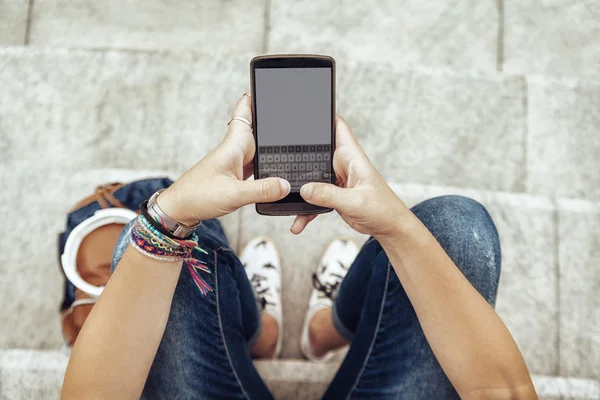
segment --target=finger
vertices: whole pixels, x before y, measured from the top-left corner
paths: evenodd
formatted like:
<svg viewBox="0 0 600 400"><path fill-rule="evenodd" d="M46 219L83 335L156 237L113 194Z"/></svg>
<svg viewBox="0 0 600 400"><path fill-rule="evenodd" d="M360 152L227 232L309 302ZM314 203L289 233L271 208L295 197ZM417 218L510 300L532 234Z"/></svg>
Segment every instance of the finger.
<svg viewBox="0 0 600 400"><path fill-rule="evenodd" d="M312 204L328 208L333 208L342 212L351 211L354 200L354 196L350 189L341 188L332 184L324 183L308 183L301 187L300 193L304 200Z"/></svg>
<svg viewBox="0 0 600 400"><path fill-rule="evenodd" d="M290 229L292 233L297 235L297 234L301 233L308 224L309 223L317 217L317 214L314 214L310 215L297 215Z"/></svg>
<svg viewBox="0 0 600 400"><path fill-rule="evenodd" d="M240 200L238 206L241 206L254 203L263 203L276 201L283 198L289 194L291 187L287 180L279 178L265 178L265 179L242 181L238 181L237 198Z"/></svg>
<svg viewBox="0 0 600 400"><path fill-rule="evenodd" d="M345 187L348 180L348 162L344 157L340 156L340 152L335 152L333 159L333 168L335 172L336 181L336 185L340 187Z"/></svg>
<svg viewBox="0 0 600 400"><path fill-rule="evenodd" d="M336 146L338 147L344 145L348 145L359 146L358 142L355 137L350 128L344 119L344 118L336 114L336 118L335 122L336 128Z"/></svg>
<svg viewBox="0 0 600 400"><path fill-rule="evenodd" d="M372 169L372 164L344 119L340 116L336 114L336 150L333 157L333 166L337 176L344 182L348 181L349 170L351 160L355 165L355 170L363 172Z"/></svg>
<svg viewBox="0 0 600 400"><path fill-rule="evenodd" d="M238 101L236 105L232 114L232 118L235 117L239 117L243 118L252 123L252 112L251 108L252 104L251 97L245 93ZM236 125L244 125L248 128L248 125L241 121L235 121L231 122L230 126L235 124Z"/></svg>
<svg viewBox="0 0 600 400"><path fill-rule="evenodd" d="M228 130L226 138L231 144L239 147L242 149L244 156L244 165L251 161L254 155L255 147L254 139L252 129L252 124L251 97L244 94L238 101L232 114L232 118L239 117L249 122L249 124L241 120L233 119L229 124Z"/></svg>

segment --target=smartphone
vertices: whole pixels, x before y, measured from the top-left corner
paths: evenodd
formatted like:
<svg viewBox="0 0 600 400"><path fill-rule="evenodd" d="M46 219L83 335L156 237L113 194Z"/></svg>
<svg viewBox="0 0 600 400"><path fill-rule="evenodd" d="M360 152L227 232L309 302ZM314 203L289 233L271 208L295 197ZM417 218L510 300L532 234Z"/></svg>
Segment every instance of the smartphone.
<svg viewBox="0 0 600 400"><path fill-rule="evenodd" d="M253 122L253 131L256 147L254 162L254 178L280 177L288 180L291 185L291 192L284 199L271 203L256 203L256 211L263 215L297 215L329 212L333 209L316 206L304 201L300 195L300 187L309 182L323 182L334 183L333 157L335 146L335 62L332 57L317 55L267 55L253 58L250 64Z"/></svg>

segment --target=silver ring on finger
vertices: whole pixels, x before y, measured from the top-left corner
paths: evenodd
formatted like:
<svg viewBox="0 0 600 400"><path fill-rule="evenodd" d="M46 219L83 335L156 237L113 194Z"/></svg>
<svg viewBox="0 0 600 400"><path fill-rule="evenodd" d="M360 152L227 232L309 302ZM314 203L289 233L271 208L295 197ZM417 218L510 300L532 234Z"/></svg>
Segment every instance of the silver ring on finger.
<svg viewBox="0 0 600 400"><path fill-rule="evenodd" d="M235 120L240 121L246 124L252 129L252 123L246 119L242 117L233 117L228 121L227 126L229 126L231 122Z"/></svg>

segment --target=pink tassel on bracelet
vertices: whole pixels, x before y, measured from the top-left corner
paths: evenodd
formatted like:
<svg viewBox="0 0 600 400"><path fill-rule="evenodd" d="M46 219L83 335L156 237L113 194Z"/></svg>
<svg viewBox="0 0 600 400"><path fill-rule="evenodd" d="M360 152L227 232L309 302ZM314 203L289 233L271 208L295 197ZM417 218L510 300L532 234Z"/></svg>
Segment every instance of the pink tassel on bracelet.
<svg viewBox="0 0 600 400"><path fill-rule="evenodd" d="M184 262L196 286L202 295L204 296L213 291L212 287L205 282L200 276L200 272L211 273L207 265L199 261L191 256L192 250L195 249L205 254L209 254L206 251L198 246L198 237L194 233L191 240L177 240L181 245L189 250L190 256L184 260Z"/></svg>
<svg viewBox="0 0 600 400"><path fill-rule="evenodd" d="M196 286L203 296L206 296L208 292L212 292L212 288L200 277L199 271L210 273L210 271L206 265L200 262L194 258L189 258L184 261L193 280Z"/></svg>

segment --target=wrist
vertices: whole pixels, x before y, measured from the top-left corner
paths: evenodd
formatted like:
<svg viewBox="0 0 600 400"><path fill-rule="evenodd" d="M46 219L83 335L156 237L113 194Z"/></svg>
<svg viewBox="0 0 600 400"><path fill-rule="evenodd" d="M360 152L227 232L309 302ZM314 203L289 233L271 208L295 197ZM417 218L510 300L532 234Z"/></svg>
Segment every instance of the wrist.
<svg viewBox="0 0 600 400"><path fill-rule="evenodd" d="M391 245L396 244L408 235L412 231L414 223L413 219L415 218L410 209L402 203L396 212L393 213L394 217L383 232L374 236L377 240L384 248Z"/></svg>
<svg viewBox="0 0 600 400"><path fill-rule="evenodd" d="M170 218L180 223L190 227L198 224L200 220L187 211L185 202L177 189L172 186L163 192L157 197L156 202L162 211Z"/></svg>

